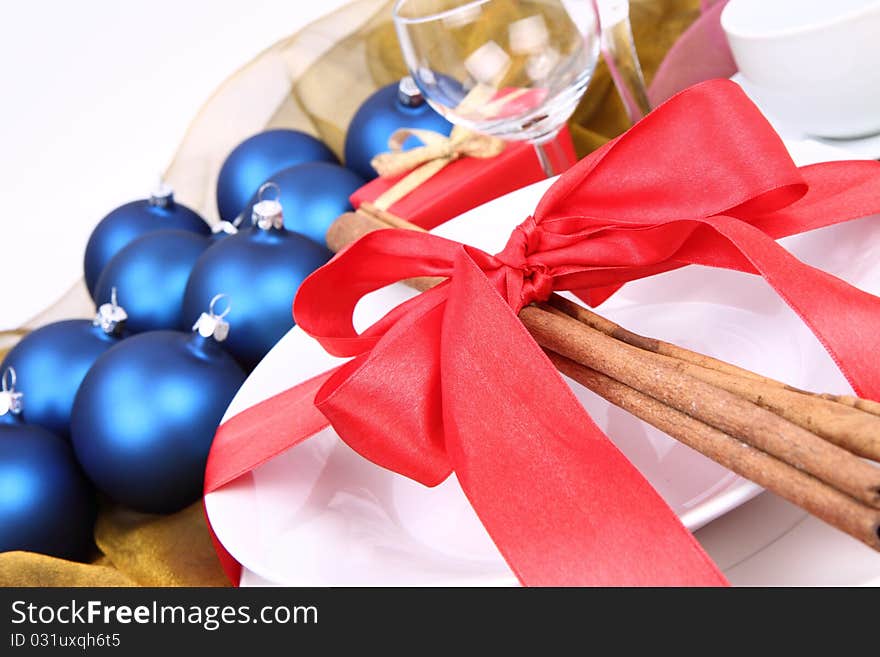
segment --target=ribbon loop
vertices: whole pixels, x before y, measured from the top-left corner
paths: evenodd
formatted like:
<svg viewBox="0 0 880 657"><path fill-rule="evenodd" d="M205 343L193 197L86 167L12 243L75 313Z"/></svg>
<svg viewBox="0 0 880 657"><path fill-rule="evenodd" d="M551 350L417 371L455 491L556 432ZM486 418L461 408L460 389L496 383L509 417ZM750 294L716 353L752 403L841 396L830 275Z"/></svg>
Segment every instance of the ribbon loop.
<svg viewBox="0 0 880 657"><path fill-rule="evenodd" d="M473 132L460 126L455 126L448 137L438 132L423 129L403 128L396 130L389 139L389 151L375 156L371 161L371 165L381 177L393 177L435 160L453 160L463 156L481 158L495 157L503 151L505 145L503 140ZM403 151L403 146L411 138L417 138L424 145Z"/></svg>
<svg viewBox="0 0 880 657"><path fill-rule="evenodd" d="M542 198L534 214L539 225L548 231L569 233L591 226L651 225L668 221L694 219L725 213L748 202L762 199L760 205L744 208L752 214L770 212L790 204L806 192L804 177L792 160L782 140L737 84L728 81L714 80L690 88L662 104L663 111L653 111L622 135L577 163Z"/></svg>

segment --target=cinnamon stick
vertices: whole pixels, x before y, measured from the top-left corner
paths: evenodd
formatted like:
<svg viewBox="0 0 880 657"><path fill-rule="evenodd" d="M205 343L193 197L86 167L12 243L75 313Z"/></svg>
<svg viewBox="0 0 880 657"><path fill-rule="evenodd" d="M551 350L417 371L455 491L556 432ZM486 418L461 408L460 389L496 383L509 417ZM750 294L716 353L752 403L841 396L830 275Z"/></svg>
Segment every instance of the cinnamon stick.
<svg viewBox="0 0 880 657"><path fill-rule="evenodd" d="M591 328L566 315L551 313L534 306L526 306L518 316L539 345L608 376L657 400L756 447L872 506L880 506L880 469L815 434L740 396L684 372L675 363L615 339Z"/></svg>
<svg viewBox="0 0 880 657"><path fill-rule="evenodd" d="M560 295L553 295L547 304L541 304L544 309L555 309L609 336L650 353L657 362L663 362L685 373L742 397L856 454L880 462L880 417L861 410L855 405L845 405L834 400L804 392L737 366L657 340L640 336L625 329Z"/></svg>
<svg viewBox="0 0 880 657"><path fill-rule="evenodd" d="M348 212L341 215L330 225L325 237L327 243L330 250L337 253L367 234L380 229L389 228L390 226L378 220L372 215L360 209L354 212Z"/></svg>
<svg viewBox="0 0 880 657"><path fill-rule="evenodd" d="M758 381L767 385L784 389L804 395L831 401L875 415L880 417L880 403L850 395L837 395L826 393L816 393L800 389L715 358L686 349L677 345L637 334L558 294L552 294L548 304L609 335L634 346L663 355L689 362L702 367Z"/></svg>
<svg viewBox="0 0 880 657"><path fill-rule="evenodd" d="M598 372L550 351L546 354L561 372L620 408L624 409L734 472L777 494L830 524L858 539L876 550L880 550L880 511L860 503L832 487L768 454Z"/></svg>

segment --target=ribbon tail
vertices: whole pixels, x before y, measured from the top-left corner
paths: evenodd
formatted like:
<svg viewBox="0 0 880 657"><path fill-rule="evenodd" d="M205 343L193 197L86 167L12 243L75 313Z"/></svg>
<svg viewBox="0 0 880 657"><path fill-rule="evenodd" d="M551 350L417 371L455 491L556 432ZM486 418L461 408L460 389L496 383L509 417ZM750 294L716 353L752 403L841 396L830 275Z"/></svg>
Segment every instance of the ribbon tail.
<svg viewBox="0 0 880 657"><path fill-rule="evenodd" d="M237 587L241 579L242 569L241 565L225 548L213 529L210 520L205 503L203 498L202 507L211 541L223 571L226 576L232 585Z"/></svg>
<svg viewBox="0 0 880 657"><path fill-rule="evenodd" d="M447 450L463 489L493 540L521 583L528 585L726 585L725 579L661 497L594 424L551 363L473 261L464 252L458 259L444 319L441 364Z"/></svg>
<svg viewBox="0 0 880 657"><path fill-rule="evenodd" d="M209 454L205 472L204 495L214 492L317 433L328 425L326 418L312 404L316 394L326 380L336 372L334 368L255 405L236 415L221 425L216 432ZM232 583L237 585L241 572L241 566L225 549L211 526L210 519L206 513L208 528L222 567Z"/></svg>
<svg viewBox="0 0 880 657"><path fill-rule="evenodd" d="M867 293L828 273L803 263L758 228L731 217L717 216L705 220L733 244L814 333L859 396L880 401L880 370L876 366L877 355L880 351L880 332L877 327L880 316L880 298ZM712 258L707 258L702 264L713 266Z"/></svg>
<svg viewBox="0 0 880 657"><path fill-rule="evenodd" d="M328 426L328 421L314 405L315 396L324 383L336 372L334 368L265 400L232 417L220 426L215 434L206 465L204 493L209 494L300 443Z"/></svg>
<svg viewBox="0 0 880 657"><path fill-rule="evenodd" d="M314 398L315 405L330 422L342 440L367 460L429 486L437 485L446 479L451 471L444 447L438 359L438 341L445 297L441 290L435 289L414 299L416 305L393 324L373 349L341 366Z"/></svg>

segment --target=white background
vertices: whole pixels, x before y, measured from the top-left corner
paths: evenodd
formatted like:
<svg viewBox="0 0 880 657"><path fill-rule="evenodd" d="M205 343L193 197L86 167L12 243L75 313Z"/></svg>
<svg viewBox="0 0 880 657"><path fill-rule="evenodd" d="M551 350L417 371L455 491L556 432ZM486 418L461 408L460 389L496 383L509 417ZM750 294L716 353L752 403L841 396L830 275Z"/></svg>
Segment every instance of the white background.
<svg viewBox="0 0 880 657"><path fill-rule="evenodd" d="M56 301L81 277L83 251L91 229L105 214L121 203L147 196L159 173L168 165L191 120L205 100L222 81L264 49L318 17L345 3L341 0L175 0L31 0L24 2L0 1L0 198L0 258L4 280L0 289L0 329L18 326Z"/></svg>

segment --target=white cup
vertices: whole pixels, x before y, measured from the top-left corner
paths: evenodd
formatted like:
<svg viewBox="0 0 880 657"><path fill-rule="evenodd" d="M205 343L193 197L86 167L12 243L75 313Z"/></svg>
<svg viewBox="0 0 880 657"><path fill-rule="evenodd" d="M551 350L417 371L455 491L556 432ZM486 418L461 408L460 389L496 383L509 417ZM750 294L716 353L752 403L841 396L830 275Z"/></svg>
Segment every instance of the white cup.
<svg viewBox="0 0 880 657"><path fill-rule="evenodd" d="M853 138L880 133L880 0L731 0L721 14L721 22L739 69L759 103L771 115L812 135L836 138Z"/></svg>

